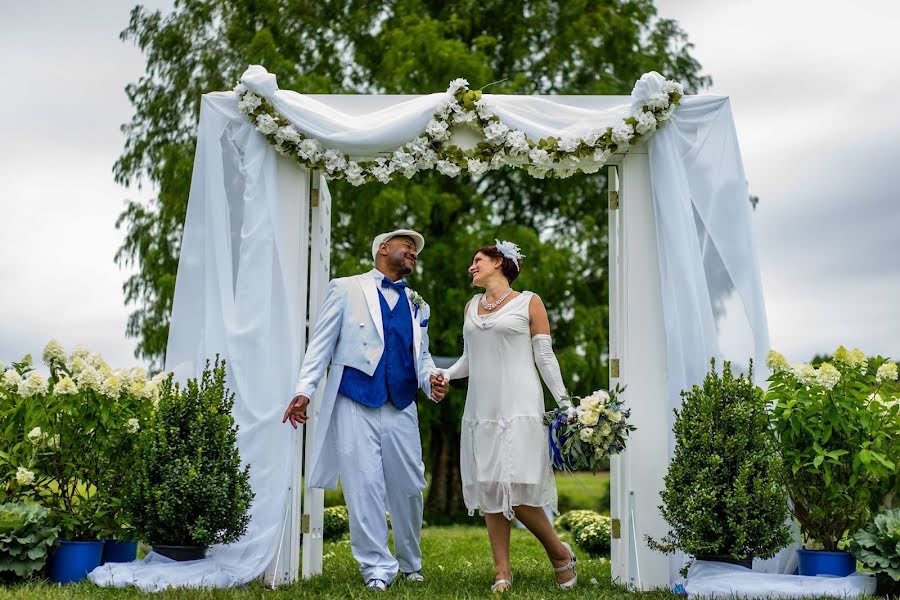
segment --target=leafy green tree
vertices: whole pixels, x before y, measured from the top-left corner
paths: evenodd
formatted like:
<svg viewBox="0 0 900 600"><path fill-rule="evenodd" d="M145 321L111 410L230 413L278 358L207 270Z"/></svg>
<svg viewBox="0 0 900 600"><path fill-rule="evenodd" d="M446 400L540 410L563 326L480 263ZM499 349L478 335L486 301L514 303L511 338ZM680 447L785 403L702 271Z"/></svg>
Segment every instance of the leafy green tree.
<svg viewBox="0 0 900 600"><path fill-rule="evenodd" d="M645 71L658 70L694 91L708 84L683 32L675 21L658 18L652 0L526 0L513 6L502 0L448 1L400 0L378 3L355 0L179 0L169 15L136 7L121 38L136 43L147 58L147 73L126 89L136 113L123 127L128 142L114 169L116 180L128 186L150 181L159 192L149 204L129 202L117 223L127 234L115 260L138 268L124 286L126 301L135 305L126 333L138 339L137 354L160 365L164 357L180 240L189 187L201 94L230 88L249 63L260 63L278 75L280 87L308 93L428 93L442 90L456 77L466 77L475 88L500 80L489 92L517 94L626 94ZM519 171L498 171L473 179L451 179L427 173L387 186L371 183L356 189L341 181L333 184L333 276L346 275L371 266L366 258L373 234L400 226L415 227L429 241L412 283L432 305L432 352L438 355L458 355L463 305L473 293L465 270L475 249L498 238L518 241L527 257L519 287L539 292L549 309L559 359L571 389L585 393L607 384L606 367L608 310L605 175L576 176L566 180L534 180ZM444 403L421 410L423 435L432 476L428 510L448 514L459 512L458 429L464 393L455 389Z"/></svg>

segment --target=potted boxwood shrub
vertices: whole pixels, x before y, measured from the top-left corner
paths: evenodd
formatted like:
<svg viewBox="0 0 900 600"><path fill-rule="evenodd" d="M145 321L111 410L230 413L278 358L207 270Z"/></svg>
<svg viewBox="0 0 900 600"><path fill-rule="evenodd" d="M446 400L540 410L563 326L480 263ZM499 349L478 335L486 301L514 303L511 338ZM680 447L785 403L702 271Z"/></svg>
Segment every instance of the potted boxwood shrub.
<svg viewBox="0 0 900 600"><path fill-rule="evenodd" d="M833 355L833 363L823 362L817 368L808 364L789 365L782 355L771 350L766 361L772 370L766 397L772 404L772 421L778 435L778 449L784 461L786 482L792 503L792 511L800 526L806 548L799 551L800 574L845 576L855 571L855 558L839 546L868 521L872 507L881 501L885 482L895 479L900 452L900 422L897 404L880 394L897 379L897 365L879 357L870 360L858 349L849 351L840 346Z"/></svg>
<svg viewBox="0 0 900 600"><path fill-rule="evenodd" d="M123 488L124 507L132 525L155 552L177 560L192 560L203 558L209 545L236 541L244 534L249 521L249 508L254 496L249 483L249 465L242 468L236 442L237 426L231 414L235 396L226 387L225 363L217 357L212 370L208 361L201 380L190 379L183 390L170 377L160 384L158 408L138 435L137 445L140 449L125 477Z"/></svg>
<svg viewBox="0 0 900 600"><path fill-rule="evenodd" d="M876 596L900 596L900 509L893 509L877 514L875 518L854 534L851 549L853 555L866 567L876 574L877 582Z"/></svg>
<svg viewBox="0 0 900 600"><path fill-rule="evenodd" d="M682 407L675 410L674 430L676 442L674 455L664 480L660 510L671 529L661 540L646 539L651 548L667 553L680 550L698 559L734 563L750 568L754 557L769 558L789 543L787 496L781 481L781 464L762 391L752 383L752 362L748 377L732 375L730 363L726 361L720 377L712 359L711 368L702 385L682 392Z"/></svg>

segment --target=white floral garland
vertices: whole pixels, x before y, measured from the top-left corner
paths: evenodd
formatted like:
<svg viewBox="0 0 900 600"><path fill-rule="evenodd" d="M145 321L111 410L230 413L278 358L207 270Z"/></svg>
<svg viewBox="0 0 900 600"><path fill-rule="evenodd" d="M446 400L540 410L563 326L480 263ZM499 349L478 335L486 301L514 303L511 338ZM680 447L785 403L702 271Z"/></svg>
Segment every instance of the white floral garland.
<svg viewBox="0 0 900 600"><path fill-rule="evenodd" d="M612 154L648 137L670 119L683 94L682 85L652 72L645 75L637 82L633 94L632 115L611 127L596 130L582 138L547 138L534 142L523 131L511 129L501 121L479 90L471 90L467 80L459 78L450 83L444 100L422 134L389 155L366 161L355 161L338 150L324 147L321 142L300 132L264 98L252 92L241 82L233 88L240 98L239 107L280 154L290 157L306 168L320 170L330 179L345 179L355 187L373 181L387 183L401 176L410 178L418 172L434 169L447 176L456 177L465 171L474 176L503 167L524 168L531 176L541 179L547 177L567 178L577 172L594 173L604 165ZM448 143L453 125L470 124L482 133L484 140L468 151Z"/></svg>

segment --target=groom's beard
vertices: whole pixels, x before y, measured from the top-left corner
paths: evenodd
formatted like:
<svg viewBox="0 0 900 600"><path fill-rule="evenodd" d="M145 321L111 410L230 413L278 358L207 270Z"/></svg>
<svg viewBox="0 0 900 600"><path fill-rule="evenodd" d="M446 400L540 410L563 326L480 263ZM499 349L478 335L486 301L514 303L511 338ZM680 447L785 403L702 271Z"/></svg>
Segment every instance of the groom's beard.
<svg viewBox="0 0 900 600"><path fill-rule="evenodd" d="M393 266L394 266L397 272L400 276L400 278L404 278L410 274L414 268L410 266L405 256L398 259Z"/></svg>

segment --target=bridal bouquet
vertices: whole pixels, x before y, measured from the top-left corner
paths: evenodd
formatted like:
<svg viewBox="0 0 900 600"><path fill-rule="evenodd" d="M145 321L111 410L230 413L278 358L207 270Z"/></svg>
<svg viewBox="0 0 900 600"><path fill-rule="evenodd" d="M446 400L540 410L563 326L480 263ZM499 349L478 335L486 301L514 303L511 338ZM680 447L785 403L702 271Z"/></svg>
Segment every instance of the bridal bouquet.
<svg viewBox="0 0 900 600"><path fill-rule="evenodd" d="M624 450L627 436L637 428L626 421L630 416L630 409L624 407L619 397L625 389L618 385L611 391L599 390L584 398L574 397L570 398L572 406L565 410L556 409L545 414L545 421L549 426L549 442L551 459L556 469L596 471L603 460Z"/></svg>

